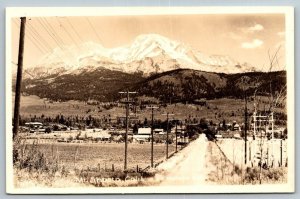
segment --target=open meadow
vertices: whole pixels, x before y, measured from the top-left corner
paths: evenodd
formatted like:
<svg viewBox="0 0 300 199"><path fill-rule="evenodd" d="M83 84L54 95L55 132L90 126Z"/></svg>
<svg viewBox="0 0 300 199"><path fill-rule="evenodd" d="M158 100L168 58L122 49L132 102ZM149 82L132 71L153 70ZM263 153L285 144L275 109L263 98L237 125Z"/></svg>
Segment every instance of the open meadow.
<svg viewBox="0 0 300 199"><path fill-rule="evenodd" d="M59 168L64 167L69 170L80 169L96 168L107 169L111 170L113 166L114 170L123 170L124 164L124 143L111 143L107 142L91 143L60 143L56 142L50 143L38 143L37 141L38 150L43 153L46 159L50 160L57 159ZM146 142L142 144L136 143L128 143L128 169L135 170L138 168L143 169L147 168L151 163L151 144ZM166 155L166 144L158 144L154 143L154 163L157 163L165 159ZM169 148L169 155L175 152L175 145L170 143ZM30 148L32 144L27 144L27 147Z"/></svg>

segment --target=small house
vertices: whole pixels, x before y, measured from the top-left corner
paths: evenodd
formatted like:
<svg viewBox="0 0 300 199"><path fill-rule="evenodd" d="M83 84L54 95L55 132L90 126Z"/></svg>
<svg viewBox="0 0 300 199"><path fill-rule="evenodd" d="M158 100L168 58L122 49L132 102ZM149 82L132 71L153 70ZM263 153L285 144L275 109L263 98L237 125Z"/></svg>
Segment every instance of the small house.
<svg viewBox="0 0 300 199"><path fill-rule="evenodd" d="M164 130L162 129L154 129L153 132L155 134L164 134Z"/></svg>
<svg viewBox="0 0 300 199"><path fill-rule="evenodd" d="M151 128L139 128L138 131L138 133L134 135L133 136L133 140L141 142L142 141L148 141L150 140L151 132Z"/></svg>
<svg viewBox="0 0 300 199"><path fill-rule="evenodd" d="M141 135L150 135L151 133L151 128L138 128L138 134Z"/></svg>
<svg viewBox="0 0 300 199"><path fill-rule="evenodd" d="M236 124L233 125L233 131L241 131L240 125L236 123Z"/></svg>

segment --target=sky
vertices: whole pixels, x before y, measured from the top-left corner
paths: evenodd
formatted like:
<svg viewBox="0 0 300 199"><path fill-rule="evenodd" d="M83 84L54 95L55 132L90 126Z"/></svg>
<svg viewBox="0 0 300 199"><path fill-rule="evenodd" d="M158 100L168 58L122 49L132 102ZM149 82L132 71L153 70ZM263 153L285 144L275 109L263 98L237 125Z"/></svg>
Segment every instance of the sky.
<svg viewBox="0 0 300 199"><path fill-rule="evenodd" d="M107 48L113 48L128 45L140 34L148 34L152 33L159 34L173 40L181 42L208 55L222 55L229 56L241 63L248 63L261 70L270 67L269 54L274 55L275 51L280 47L275 65L273 69L278 70L284 69L285 65L285 19L284 14L204 14L190 15L187 14L183 15L164 15L130 16L110 16L68 17L43 17L27 18L25 38L24 68L35 66L44 55L50 52L55 48L65 45L79 45L85 42L92 42L99 43ZM17 64L20 18L12 18L11 28L12 42L12 62Z"/></svg>

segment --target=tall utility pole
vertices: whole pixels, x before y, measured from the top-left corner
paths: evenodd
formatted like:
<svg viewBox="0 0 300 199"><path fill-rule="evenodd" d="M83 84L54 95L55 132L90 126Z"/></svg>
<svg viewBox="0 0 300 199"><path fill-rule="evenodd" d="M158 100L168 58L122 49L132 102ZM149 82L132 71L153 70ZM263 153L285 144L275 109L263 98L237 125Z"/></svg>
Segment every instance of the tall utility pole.
<svg viewBox="0 0 300 199"><path fill-rule="evenodd" d="M245 146L244 145L245 149L244 149L245 151L245 158L244 156L245 160L245 164L247 164L247 101L246 90L245 92L245 120L244 124L245 122L244 128L244 132Z"/></svg>
<svg viewBox="0 0 300 199"><path fill-rule="evenodd" d="M177 134L177 126L178 120L176 120L175 127L175 137L176 141L175 139L176 145L176 151L175 149L176 153L178 151L177 146L178 148Z"/></svg>
<svg viewBox="0 0 300 199"><path fill-rule="evenodd" d="M154 109L160 108L155 106L151 106L146 108L150 108L152 110L152 114L151 121L152 121L151 126L151 166L153 169L154 165L154 160L153 149L154 151L153 147L154 137L153 133L154 127Z"/></svg>
<svg viewBox="0 0 300 199"><path fill-rule="evenodd" d="M20 104L21 87L22 79L23 59L24 50L25 32L26 17L21 17L21 22L20 33L19 44L18 63L17 76L16 81L15 100L14 114L13 129L13 139L17 138L19 126Z"/></svg>
<svg viewBox="0 0 300 199"><path fill-rule="evenodd" d="M126 98L125 105L126 103L126 124L125 141L125 150L124 167L124 171L128 170L127 169L127 156L128 140L128 132L129 124L128 126L129 121L128 123L129 111L129 106L130 102L129 97L130 94L134 94L137 92L132 92L127 91L123 92L118 92L121 94L126 94L127 97Z"/></svg>
<svg viewBox="0 0 300 199"><path fill-rule="evenodd" d="M165 113L167 114L163 114L161 115L166 115L167 117L167 132L166 147L166 158L167 160L169 156L168 155L168 150L169 140L168 142L169 138L169 116L173 115L175 114Z"/></svg>

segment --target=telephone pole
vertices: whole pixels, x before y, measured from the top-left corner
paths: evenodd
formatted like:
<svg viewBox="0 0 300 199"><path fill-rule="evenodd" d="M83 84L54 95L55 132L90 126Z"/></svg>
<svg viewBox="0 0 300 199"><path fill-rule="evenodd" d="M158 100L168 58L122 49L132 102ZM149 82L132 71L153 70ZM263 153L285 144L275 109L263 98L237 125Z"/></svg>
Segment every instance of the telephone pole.
<svg viewBox="0 0 300 199"><path fill-rule="evenodd" d="M146 108L150 108L152 112L152 116L151 118L152 122L151 127L151 166L153 169L154 165L154 160L153 156L154 158L153 151L153 145L154 137L153 133L154 127L153 129L154 125L154 109L158 109L160 107L153 106L148 107Z"/></svg>
<svg viewBox="0 0 300 199"><path fill-rule="evenodd" d="M129 121L128 123L129 118L128 120L129 114L129 105L131 101L129 100L129 96L130 94L134 94L137 92L132 92L127 91L123 92L118 92L121 94L126 94L126 102L125 100L126 107L126 124L125 141L125 150L124 167L124 171L128 170L127 169L127 156L128 140L128 131L129 125L128 126Z"/></svg>
<svg viewBox="0 0 300 199"><path fill-rule="evenodd" d="M23 60L24 51L25 31L26 17L20 17L21 21L20 34L19 43L18 62L17 76L16 81L15 100L14 114L13 125L13 139L17 138L19 126L20 104L21 86L22 80Z"/></svg>
<svg viewBox="0 0 300 199"><path fill-rule="evenodd" d="M244 132L245 146L244 144L245 155L244 153L245 157L243 158L245 158L244 163L247 164L247 125L248 127L247 122L248 124L247 119L247 101L246 90L245 93L245 115L244 114L245 119Z"/></svg>
<svg viewBox="0 0 300 199"><path fill-rule="evenodd" d="M177 126L178 120L176 120L175 127L175 133L176 145L176 150L175 150L177 154L178 149L177 148L178 148L178 144L177 135L178 137L177 132Z"/></svg>
<svg viewBox="0 0 300 199"><path fill-rule="evenodd" d="M166 159L168 159L169 155L168 157L168 152L169 138L169 116L173 115L175 114L165 113L167 114L163 114L161 115L166 115L167 117L167 132L166 147Z"/></svg>

